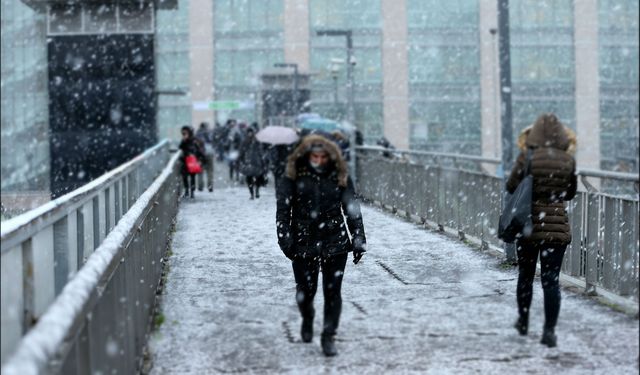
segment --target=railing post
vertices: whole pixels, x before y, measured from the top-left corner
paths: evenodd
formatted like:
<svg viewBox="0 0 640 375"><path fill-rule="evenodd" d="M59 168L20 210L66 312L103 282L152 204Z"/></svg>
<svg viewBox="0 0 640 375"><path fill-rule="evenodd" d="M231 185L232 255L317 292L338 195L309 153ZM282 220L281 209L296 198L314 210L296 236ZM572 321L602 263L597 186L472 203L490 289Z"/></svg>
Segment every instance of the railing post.
<svg viewBox="0 0 640 375"><path fill-rule="evenodd" d="M49 305L55 298L54 254L54 230L53 226L49 226L34 235L31 241L33 272L34 304L34 317L37 319L44 313Z"/></svg>
<svg viewBox="0 0 640 375"><path fill-rule="evenodd" d="M621 274L619 286L619 291L622 296L632 295L638 295L638 210L638 202L624 201L622 206L621 240L621 255L620 260Z"/></svg>
<svg viewBox="0 0 640 375"><path fill-rule="evenodd" d="M58 295L68 280L69 270L69 255L68 250L69 238L68 221L66 216L54 224L53 230L54 269L55 291L56 296Z"/></svg>
<svg viewBox="0 0 640 375"><path fill-rule="evenodd" d="M15 347L15 343L19 340L23 332L24 318L24 305L23 282L24 275L23 268L23 253L22 246L16 246L3 253L0 260L0 285L1 289L0 298L0 309L2 312L0 326L0 361L3 362Z"/></svg>
<svg viewBox="0 0 640 375"><path fill-rule="evenodd" d="M68 241L67 244L68 248L67 252L68 262L68 267L69 273L75 275L79 267L78 258L79 247L78 244L79 231L78 226L78 211L74 211L67 215L67 237Z"/></svg>
<svg viewBox="0 0 640 375"><path fill-rule="evenodd" d="M94 218L93 214L94 208L94 201L89 201L83 205L82 209L83 227L83 255L82 261L81 265L84 265L86 258L93 252L94 248L94 236L98 235L94 231Z"/></svg>
<svg viewBox="0 0 640 375"><path fill-rule="evenodd" d="M594 294L598 278L598 263L599 220L600 213L599 210L599 200L597 195L587 194L587 210L586 251L586 262L585 277L586 285L585 292L588 294Z"/></svg>

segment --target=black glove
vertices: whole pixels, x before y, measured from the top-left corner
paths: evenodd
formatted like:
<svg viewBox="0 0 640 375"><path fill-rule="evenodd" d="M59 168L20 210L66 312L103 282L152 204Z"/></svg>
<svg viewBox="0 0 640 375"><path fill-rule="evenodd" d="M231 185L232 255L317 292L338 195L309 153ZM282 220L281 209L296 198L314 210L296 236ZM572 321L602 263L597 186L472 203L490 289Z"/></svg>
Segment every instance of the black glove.
<svg viewBox="0 0 640 375"><path fill-rule="evenodd" d="M364 243L360 240L355 240L354 242L353 257L353 263L357 265L366 251L366 244Z"/></svg>
<svg viewBox="0 0 640 375"><path fill-rule="evenodd" d="M293 241L290 239L282 239L279 244L280 247L282 251L287 258L291 260L294 260L296 254L293 245Z"/></svg>

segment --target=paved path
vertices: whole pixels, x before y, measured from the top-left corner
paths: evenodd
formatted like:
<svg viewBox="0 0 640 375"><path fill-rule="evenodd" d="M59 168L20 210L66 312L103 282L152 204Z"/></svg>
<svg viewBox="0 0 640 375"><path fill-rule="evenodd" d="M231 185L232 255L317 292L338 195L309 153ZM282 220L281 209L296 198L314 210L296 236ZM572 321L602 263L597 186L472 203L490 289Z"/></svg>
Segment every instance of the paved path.
<svg viewBox="0 0 640 375"><path fill-rule="evenodd" d="M543 316L540 285L536 280L529 337L520 337L511 326L516 316L515 297L516 271L499 269L497 259L473 250L462 244L372 208L363 209L370 250L359 265L348 262L343 289L343 313L337 343L340 354L334 358L322 357L317 335L310 345L299 341L300 320L295 303L294 282L290 264L278 249L275 238L275 201L273 191L268 189L260 200L250 201L246 188L221 188L212 193L201 193L181 205L168 278L161 305L166 320L150 341L154 374L265 373L316 374L380 374L384 373L457 374L638 374L638 321L565 290L558 332L559 347L551 350L539 344ZM316 311L322 312L321 288L316 299ZM321 313L315 322L315 332L321 331Z"/></svg>

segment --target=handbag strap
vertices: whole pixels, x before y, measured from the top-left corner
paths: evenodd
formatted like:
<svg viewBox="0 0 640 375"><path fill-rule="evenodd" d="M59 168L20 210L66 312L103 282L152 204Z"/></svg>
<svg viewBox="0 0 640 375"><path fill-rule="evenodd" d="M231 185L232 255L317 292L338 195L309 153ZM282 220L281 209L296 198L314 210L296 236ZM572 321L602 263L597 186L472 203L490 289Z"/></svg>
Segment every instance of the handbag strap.
<svg viewBox="0 0 640 375"><path fill-rule="evenodd" d="M527 149L526 162L525 172L524 176L527 176L531 174L531 164L533 152L533 151L532 147Z"/></svg>

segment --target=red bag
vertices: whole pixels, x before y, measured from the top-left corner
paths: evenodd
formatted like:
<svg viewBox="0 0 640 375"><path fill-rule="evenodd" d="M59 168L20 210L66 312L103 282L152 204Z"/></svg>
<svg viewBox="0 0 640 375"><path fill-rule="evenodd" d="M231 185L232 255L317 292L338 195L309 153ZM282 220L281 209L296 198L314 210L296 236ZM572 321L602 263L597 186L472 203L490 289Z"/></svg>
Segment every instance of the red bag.
<svg viewBox="0 0 640 375"><path fill-rule="evenodd" d="M194 155L189 155L185 158L185 162L187 170L189 174L200 174L202 171L202 167L200 163Z"/></svg>

